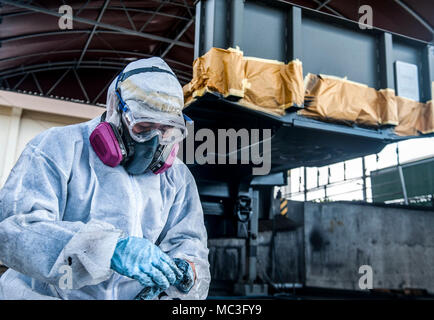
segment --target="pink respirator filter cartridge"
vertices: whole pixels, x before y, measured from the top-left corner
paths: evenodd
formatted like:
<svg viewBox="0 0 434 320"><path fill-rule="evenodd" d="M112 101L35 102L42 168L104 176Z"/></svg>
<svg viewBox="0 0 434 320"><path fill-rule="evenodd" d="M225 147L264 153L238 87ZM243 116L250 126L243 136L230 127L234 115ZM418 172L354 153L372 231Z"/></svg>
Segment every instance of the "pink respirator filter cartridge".
<svg viewBox="0 0 434 320"><path fill-rule="evenodd" d="M89 137L90 143L98 157L100 158L103 163L111 167L119 165L122 160L122 153L120 148L119 143L111 126L109 122L101 122L95 129Z"/></svg>

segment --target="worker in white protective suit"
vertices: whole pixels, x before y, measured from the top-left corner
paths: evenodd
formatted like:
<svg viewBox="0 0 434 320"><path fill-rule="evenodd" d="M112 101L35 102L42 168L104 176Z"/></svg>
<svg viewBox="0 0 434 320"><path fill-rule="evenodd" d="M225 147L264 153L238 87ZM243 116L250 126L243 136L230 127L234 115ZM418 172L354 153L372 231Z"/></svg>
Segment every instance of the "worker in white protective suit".
<svg viewBox="0 0 434 320"><path fill-rule="evenodd" d="M107 109L103 116L84 123L50 129L40 134L28 143L0 192L0 259L9 269L0 277L0 299L203 299L207 297L210 280L206 230L196 184L186 165L176 157L178 145L187 134L182 110L183 104L182 88L169 66L161 58L149 58L130 63L108 88Z"/></svg>

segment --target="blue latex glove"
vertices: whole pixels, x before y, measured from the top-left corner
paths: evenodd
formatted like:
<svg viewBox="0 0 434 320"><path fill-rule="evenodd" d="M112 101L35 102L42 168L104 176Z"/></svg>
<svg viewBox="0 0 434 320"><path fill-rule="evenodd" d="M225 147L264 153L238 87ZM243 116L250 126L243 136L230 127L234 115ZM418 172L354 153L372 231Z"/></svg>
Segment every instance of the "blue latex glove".
<svg viewBox="0 0 434 320"><path fill-rule="evenodd" d="M186 260L175 258L173 260L182 273L182 277L178 279L174 285L177 289L184 293L188 293L194 285L194 272L190 264ZM151 300L158 296L162 292L166 290L158 287L146 287L136 296L135 300Z"/></svg>
<svg viewBox="0 0 434 320"><path fill-rule="evenodd" d="M177 281L174 285L177 289L184 293L188 293L190 291L194 284L194 272L190 264L185 260L177 258L174 258L173 260L182 273L182 278Z"/></svg>
<svg viewBox="0 0 434 320"><path fill-rule="evenodd" d="M138 281L145 287L157 287L161 290L167 289L183 276L182 274L172 259L159 248L148 240L144 238L134 237L127 237L118 241L111 260L111 268L120 274L134 279Z"/></svg>

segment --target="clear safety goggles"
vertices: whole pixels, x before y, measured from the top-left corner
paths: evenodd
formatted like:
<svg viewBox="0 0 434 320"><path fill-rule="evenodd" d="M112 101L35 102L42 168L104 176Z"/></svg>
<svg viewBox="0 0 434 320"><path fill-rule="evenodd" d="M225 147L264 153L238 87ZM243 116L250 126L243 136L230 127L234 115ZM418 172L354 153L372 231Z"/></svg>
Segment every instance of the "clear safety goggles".
<svg viewBox="0 0 434 320"><path fill-rule="evenodd" d="M187 136L187 130L185 126L181 126L169 120L156 120L155 118L141 117L134 117L133 113L128 109L121 114L129 131L131 138L140 143L147 141L158 135L159 137L159 143L164 145L167 144L176 143L181 141Z"/></svg>

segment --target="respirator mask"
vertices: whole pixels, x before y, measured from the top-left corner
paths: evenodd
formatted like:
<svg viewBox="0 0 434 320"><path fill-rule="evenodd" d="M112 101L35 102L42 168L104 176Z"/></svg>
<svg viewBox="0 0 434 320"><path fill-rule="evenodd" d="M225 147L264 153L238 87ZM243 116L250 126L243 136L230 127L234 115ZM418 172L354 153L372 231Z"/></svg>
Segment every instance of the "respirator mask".
<svg viewBox="0 0 434 320"><path fill-rule="evenodd" d="M153 66L148 68L139 68L120 74L116 81L115 92L118 99L118 109L121 119L119 126L105 120L106 113L101 117L101 121L90 136L90 143L97 155L103 163L111 167L122 165L128 173L135 175L144 173L148 168L156 175L164 172L171 167L179 149L179 144L187 135L184 119L191 121L185 114L181 122L179 116L175 117L165 113L154 111L143 106L143 101L129 100L127 104L122 98L119 84L131 76L139 73L150 72L168 73L177 79L173 72Z"/></svg>

